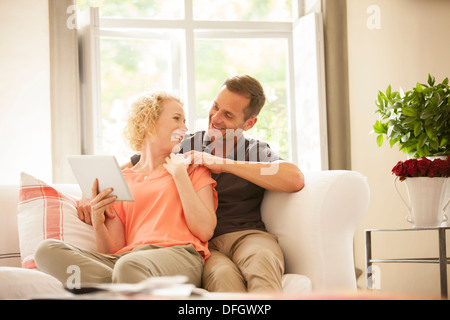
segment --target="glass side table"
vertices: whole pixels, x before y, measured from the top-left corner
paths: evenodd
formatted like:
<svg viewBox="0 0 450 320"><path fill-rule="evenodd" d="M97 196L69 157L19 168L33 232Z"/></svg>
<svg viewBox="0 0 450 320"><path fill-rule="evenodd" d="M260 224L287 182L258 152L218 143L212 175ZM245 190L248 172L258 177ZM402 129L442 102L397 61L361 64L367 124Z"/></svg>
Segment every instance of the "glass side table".
<svg viewBox="0 0 450 320"><path fill-rule="evenodd" d="M448 299L447 274L447 265L450 261L447 256L446 247L446 231L450 229L450 227L431 227L429 228L412 228L390 229L366 229L365 232L366 260L366 284L368 289L372 289L372 264L377 263L430 263L439 264L440 270L440 290L442 298ZM377 232L419 232L421 231L436 231L438 234L439 257L433 258L412 258L390 259L373 259L372 254L372 233Z"/></svg>

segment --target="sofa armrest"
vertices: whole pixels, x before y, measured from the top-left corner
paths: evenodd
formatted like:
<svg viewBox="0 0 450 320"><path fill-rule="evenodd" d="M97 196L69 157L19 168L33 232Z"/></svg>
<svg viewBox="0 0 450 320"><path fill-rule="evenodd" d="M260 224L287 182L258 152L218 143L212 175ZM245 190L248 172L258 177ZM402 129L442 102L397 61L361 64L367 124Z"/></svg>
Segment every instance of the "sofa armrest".
<svg viewBox="0 0 450 320"><path fill-rule="evenodd" d="M19 191L18 185L0 185L0 260L0 266L4 266L17 267L21 265L19 244L17 216L17 206Z"/></svg>
<svg viewBox="0 0 450 320"><path fill-rule="evenodd" d="M357 227L365 215L369 204L369 188L366 177L357 172L349 171L334 170L328 171L305 173L305 187L298 193L285 193L266 191L261 208L263 221L266 225L268 231L278 236L279 243L285 255L286 273L302 274L308 276L312 282L313 291L333 290L342 289L347 290L356 288L356 282L353 251L353 239Z"/></svg>

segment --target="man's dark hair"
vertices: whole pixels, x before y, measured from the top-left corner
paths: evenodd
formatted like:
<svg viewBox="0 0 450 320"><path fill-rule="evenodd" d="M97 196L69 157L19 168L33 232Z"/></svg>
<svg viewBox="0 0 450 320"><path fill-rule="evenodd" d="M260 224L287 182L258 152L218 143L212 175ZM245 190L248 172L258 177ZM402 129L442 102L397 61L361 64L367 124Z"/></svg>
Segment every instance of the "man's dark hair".
<svg viewBox="0 0 450 320"><path fill-rule="evenodd" d="M248 75L239 75L228 78L224 83L224 84L231 92L239 94L251 100L244 112L246 120L253 116L257 116L260 112L265 103L266 99L263 88L260 82L254 78Z"/></svg>

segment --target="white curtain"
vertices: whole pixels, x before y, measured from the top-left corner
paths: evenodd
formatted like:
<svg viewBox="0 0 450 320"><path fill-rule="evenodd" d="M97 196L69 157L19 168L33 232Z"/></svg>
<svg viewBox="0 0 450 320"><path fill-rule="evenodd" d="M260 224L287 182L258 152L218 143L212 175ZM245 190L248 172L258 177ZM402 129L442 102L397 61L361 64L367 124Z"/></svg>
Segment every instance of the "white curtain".
<svg viewBox="0 0 450 320"><path fill-rule="evenodd" d="M79 86L78 51L77 29L76 22L76 0L49 0L50 59L51 114L52 134L52 149L53 183L71 183L75 182L72 172L66 158L67 155L80 154L81 150Z"/></svg>
<svg viewBox="0 0 450 320"><path fill-rule="evenodd" d="M350 131L349 103L348 67L347 32L347 7L346 0L322 0L322 10L324 18L324 36L325 58L326 89L327 105L328 145L329 169L342 170L351 170L351 162Z"/></svg>

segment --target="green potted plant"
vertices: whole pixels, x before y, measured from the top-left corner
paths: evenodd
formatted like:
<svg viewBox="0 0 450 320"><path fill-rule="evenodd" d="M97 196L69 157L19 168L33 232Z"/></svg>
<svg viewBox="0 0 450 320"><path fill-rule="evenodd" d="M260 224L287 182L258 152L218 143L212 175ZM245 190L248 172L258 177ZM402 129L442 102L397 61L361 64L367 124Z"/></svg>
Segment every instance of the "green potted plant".
<svg viewBox="0 0 450 320"><path fill-rule="evenodd" d="M445 156L450 154L450 94L449 79L447 78L440 84L435 84L435 78L429 74L428 79L428 84L423 84L417 83L416 87L406 92L393 92L390 85L388 87L385 93L379 91L376 103L378 109L375 111L381 115L373 127L375 133L378 134L377 139L378 147L384 143L384 135L392 148L397 142L400 150L408 154L413 158L418 158L430 156Z"/></svg>

